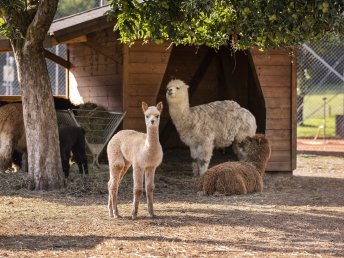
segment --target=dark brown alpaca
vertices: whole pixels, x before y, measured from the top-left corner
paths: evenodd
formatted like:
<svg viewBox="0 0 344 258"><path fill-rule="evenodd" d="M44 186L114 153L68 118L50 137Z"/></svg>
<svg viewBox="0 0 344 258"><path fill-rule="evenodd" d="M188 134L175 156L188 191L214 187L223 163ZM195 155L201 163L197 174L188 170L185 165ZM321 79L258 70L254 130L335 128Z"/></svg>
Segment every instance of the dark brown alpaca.
<svg viewBox="0 0 344 258"><path fill-rule="evenodd" d="M268 160L269 160L271 151L269 142L265 136L259 134L252 137L248 137L242 142L235 146L235 151L240 161L234 162L226 162L215 166L207 170L200 181L198 190L202 192L203 195L213 195L214 193L218 193L227 195L238 194L245 194L255 192L261 192L263 189L263 178Z"/></svg>

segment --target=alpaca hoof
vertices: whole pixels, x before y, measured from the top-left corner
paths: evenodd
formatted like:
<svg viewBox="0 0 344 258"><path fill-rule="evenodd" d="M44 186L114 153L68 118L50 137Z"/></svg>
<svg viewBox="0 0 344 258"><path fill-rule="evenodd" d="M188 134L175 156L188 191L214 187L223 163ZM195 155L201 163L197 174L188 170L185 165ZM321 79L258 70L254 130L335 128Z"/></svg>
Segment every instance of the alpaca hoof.
<svg viewBox="0 0 344 258"><path fill-rule="evenodd" d="M109 212L109 216L112 217L117 218L121 218L121 216L120 215L115 213L114 211L110 210Z"/></svg>
<svg viewBox="0 0 344 258"><path fill-rule="evenodd" d="M137 218L137 216L136 215L132 215L132 220L136 220Z"/></svg>
<svg viewBox="0 0 344 258"><path fill-rule="evenodd" d="M155 218L157 216L153 214L149 214L148 217L151 218Z"/></svg>

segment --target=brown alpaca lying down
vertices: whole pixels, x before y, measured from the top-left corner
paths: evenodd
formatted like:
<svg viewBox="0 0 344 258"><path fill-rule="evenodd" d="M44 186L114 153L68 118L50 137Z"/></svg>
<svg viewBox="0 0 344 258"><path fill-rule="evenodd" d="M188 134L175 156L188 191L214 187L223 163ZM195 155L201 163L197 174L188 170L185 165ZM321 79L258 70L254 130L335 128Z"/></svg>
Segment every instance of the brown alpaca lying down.
<svg viewBox="0 0 344 258"><path fill-rule="evenodd" d="M269 141L262 135L256 135L252 137L248 137L242 142L235 146L235 151L240 161L234 162L225 162L208 169L203 176L200 181L198 190L204 195L213 195L214 193L218 193L227 195L238 194L245 194L255 192L261 192L263 189L263 178L267 163L271 153Z"/></svg>

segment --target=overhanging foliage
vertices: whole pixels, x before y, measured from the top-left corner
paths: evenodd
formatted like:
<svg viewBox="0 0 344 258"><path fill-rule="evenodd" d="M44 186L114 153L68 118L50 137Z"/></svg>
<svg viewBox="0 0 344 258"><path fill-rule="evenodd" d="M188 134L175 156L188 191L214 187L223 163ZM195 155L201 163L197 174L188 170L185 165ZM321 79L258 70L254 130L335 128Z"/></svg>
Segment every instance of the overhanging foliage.
<svg viewBox="0 0 344 258"><path fill-rule="evenodd" d="M24 37L26 32L27 25L30 24L33 19L38 7L39 1L29 0L0 0L0 35L5 36L11 39L15 39L17 38Z"/></svg>
<svg viewBox="0 0 344 258"><path fill-rule="evenodd" d="M160 42L164 40L168 40L177 45L182 44L199 46L204 45L214 48L218 48L223 45L231 44L234 49L246 49L252 47L283 47L294 46L304 42L320 38L327 34L336 34L344 32L344 18L343 14L344 8L343 1L324 0L303 1L267 0L269 1L255 0L233 1L227 0L151 0L142 1L131 0L112 0L112 11L108 12L110 19L117 19L115 30L119 30L121 42L131 44L138 40Z"/></svg>

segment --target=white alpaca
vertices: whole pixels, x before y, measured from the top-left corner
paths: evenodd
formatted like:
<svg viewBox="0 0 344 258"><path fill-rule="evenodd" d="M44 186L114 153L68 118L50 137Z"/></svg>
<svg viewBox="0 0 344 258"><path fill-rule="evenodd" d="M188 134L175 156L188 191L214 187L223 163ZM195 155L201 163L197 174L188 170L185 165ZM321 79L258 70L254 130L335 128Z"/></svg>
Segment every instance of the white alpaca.
<svg viewBox="0 0 344 258"><path fill-rule="evenodd" d="M159 128L160 114L163 108L162 101L155 106L148 107L146 103L142 102L142 108L145 118L147 134L131 130L123 130L114 135L107 147L107 153L109 162L110 174L110 179L108 183L109 197L108 202L109 216L120 217L118 212L117 205L118 188L121 181L130 166L133 165L133 179L134 179L132 219L136 219L140 199L143 192L143 182L145 179L145 184L149 217L154 217L153 206L154 177L156 168L162 163L163 153L159 140Z"/></svg>
<svg viewBox="0 0 344 258"><path fill-rule="evenodd" d="M246 109L241 107L238 103L229 100L221 101L217 101L202 105L190 107L189 102L188 87L182 80L173 80L168 83L166 95L169 106L169 113L182 141L190 148L191 156L194 160L192 164L194 176L203 175L208 168L214 147L220 148L227 147L234 143L238 143L244 140L247 136L251 137L255 135L257 127L255 117Z"/></svg>

